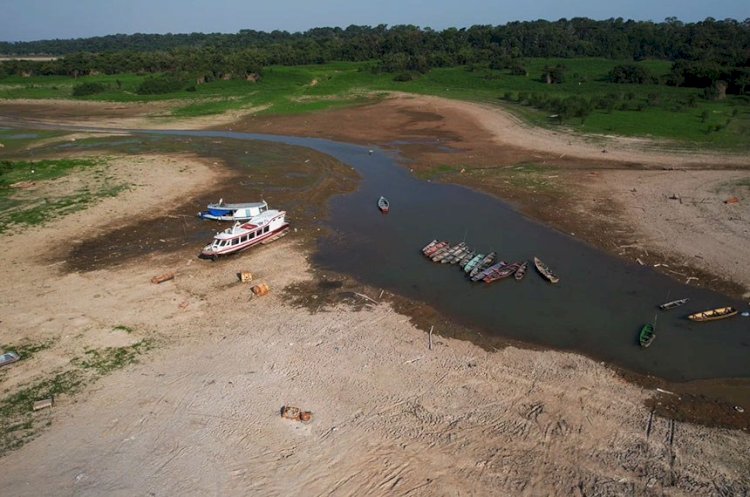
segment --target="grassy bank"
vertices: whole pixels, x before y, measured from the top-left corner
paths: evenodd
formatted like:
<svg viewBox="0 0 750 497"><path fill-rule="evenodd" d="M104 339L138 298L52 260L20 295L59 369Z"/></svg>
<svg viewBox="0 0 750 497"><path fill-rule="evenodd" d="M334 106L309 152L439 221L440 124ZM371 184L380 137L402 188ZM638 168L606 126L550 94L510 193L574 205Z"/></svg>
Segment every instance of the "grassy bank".
<svg viewBox="0 0 750 497"><path fill-rule="evenodd" d="M513 75L508 72L480 67L463 67L435 69L410 81L394 81L395 74L373 73L371 63L340 63L295 67L268 67L259 82L229 80L198 84L186 80L184 91L162 95L137 95L136 90L144 77L135 75L93 76L76 79L56 77L6 78L0 81L0 98L30 98L34 99L71 98L73 86L85 82L101 82L107 89L85 99L124 102L172 101L174 117L189 117L221 113L231 109L250 108L267 115L311 112L365 102L375 92L400 91L501 105L534 124L549 127L563 125L581 132L652 137L675 140L679 146L695 146L744 150L748 148L747 137L750 132L750 98L730 96L720 101L705 100L700 89L651 84L643 85L609 83L603 78L615 65L630 62L599 59L530 59L525 61L526 75ZM539 108L538 102L551 99L566 99L571 97L589 100L595 108L586 116L567 119L561 123ZM545 66L565 65L565 82L548 86L541 77ZM666 61L645 61L638 63L656 77L669 72L670 63Z"/></svg>

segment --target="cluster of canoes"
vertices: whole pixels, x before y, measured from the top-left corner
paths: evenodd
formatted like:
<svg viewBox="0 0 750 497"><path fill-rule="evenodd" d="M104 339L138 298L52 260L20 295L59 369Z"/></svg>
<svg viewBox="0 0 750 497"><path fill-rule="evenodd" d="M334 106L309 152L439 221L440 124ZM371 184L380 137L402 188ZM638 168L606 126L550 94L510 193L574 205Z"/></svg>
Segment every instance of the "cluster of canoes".
<svg viewBox="0 0 750 497"><path fill-rule="evenodd" d="M734 316L738 313L737 309L731 306L727 306L689 314L686 318L696 322L704 322L722 319ZM654 323L648 323L642 327L639 337L641 347L649 347L655 338L656 316L655 317ZM659 305L659 309L664 311L673 309L682 305L688 302L689 298L682 298Z"/></svg>
<svg viewBox="0 0 750 497"><path fill-rule="evenodd" d="M463 242L453 245L445 241L433 240L422 248L422 253L433 262L447 264L456 264L462 269L472 281L490 283L512 276L518 281L524 278L528 268L528 261L521 261L509 263L499 260L496 252L482 253L472 249ZM539 274L552 283L557 283L560 279L539 259L534 256L534 264Z"/></svg>

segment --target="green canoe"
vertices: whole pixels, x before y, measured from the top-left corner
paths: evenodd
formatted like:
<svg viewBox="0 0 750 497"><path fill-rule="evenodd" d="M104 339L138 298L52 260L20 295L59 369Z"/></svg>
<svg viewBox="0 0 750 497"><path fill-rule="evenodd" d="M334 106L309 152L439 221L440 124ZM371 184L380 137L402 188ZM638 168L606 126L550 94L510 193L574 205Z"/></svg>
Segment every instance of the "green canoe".
<svg viewBox="0 0 750 497"><path fill-rule="evenodd" d="M655 337L654 325L650 323L645 325L644 325L640 333L640 343L641 347L645 348L649 346L653 341Z"/></svg>

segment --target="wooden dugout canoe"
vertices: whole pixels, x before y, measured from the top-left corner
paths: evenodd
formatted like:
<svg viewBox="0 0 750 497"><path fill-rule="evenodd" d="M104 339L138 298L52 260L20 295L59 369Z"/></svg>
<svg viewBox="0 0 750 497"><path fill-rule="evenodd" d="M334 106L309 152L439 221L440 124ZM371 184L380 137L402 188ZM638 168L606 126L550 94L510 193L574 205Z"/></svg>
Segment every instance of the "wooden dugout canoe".
<svg viewBox="0 0 750 497"><path fill-rule="evenodd" d="M738 311L734 307L728 306L708 310L692 314L688 316L688 319L698 322L703 322L727 318L736 315Z"/></svg>

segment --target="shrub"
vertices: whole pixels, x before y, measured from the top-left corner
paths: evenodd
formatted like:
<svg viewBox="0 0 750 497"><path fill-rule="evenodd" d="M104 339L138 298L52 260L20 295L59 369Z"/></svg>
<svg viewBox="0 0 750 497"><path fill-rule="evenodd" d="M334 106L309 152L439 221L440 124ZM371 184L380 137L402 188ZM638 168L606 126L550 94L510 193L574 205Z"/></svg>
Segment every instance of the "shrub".
<svg viewBox="0 0 750 497"><path fill-rule="evenodd" d="M172 76L162 75L164 76L150 76L144 79L142 83L137 87L136 93L143 95L163 94L175 92L181 90L184 84L182 81Z"/></svg>
<svg viewBox="0 0 750 497"><path fill-rule="evenodd" d="M74 97L78 97L91 95L103 92L106 88L105 84L93 82L85 82L77 85L73 87L72 94Z"/></svg>
<svg viewBox="0 0 750 497"><path fill-rule="evenodd" d="M405 82L412 81L416 79L416 75L414 73L408 72L404 72L397 74L393 79L393 81L400 82Z"/></svg>
<svg viewBox="0 0 750 497"><path fill-rule="evenodd" d="M650 74L648 70L643 67L631 64L616 65L607 75L606 79L611 82L615 83L638 84L653 84L658 82L657 78Z"/></svg>

